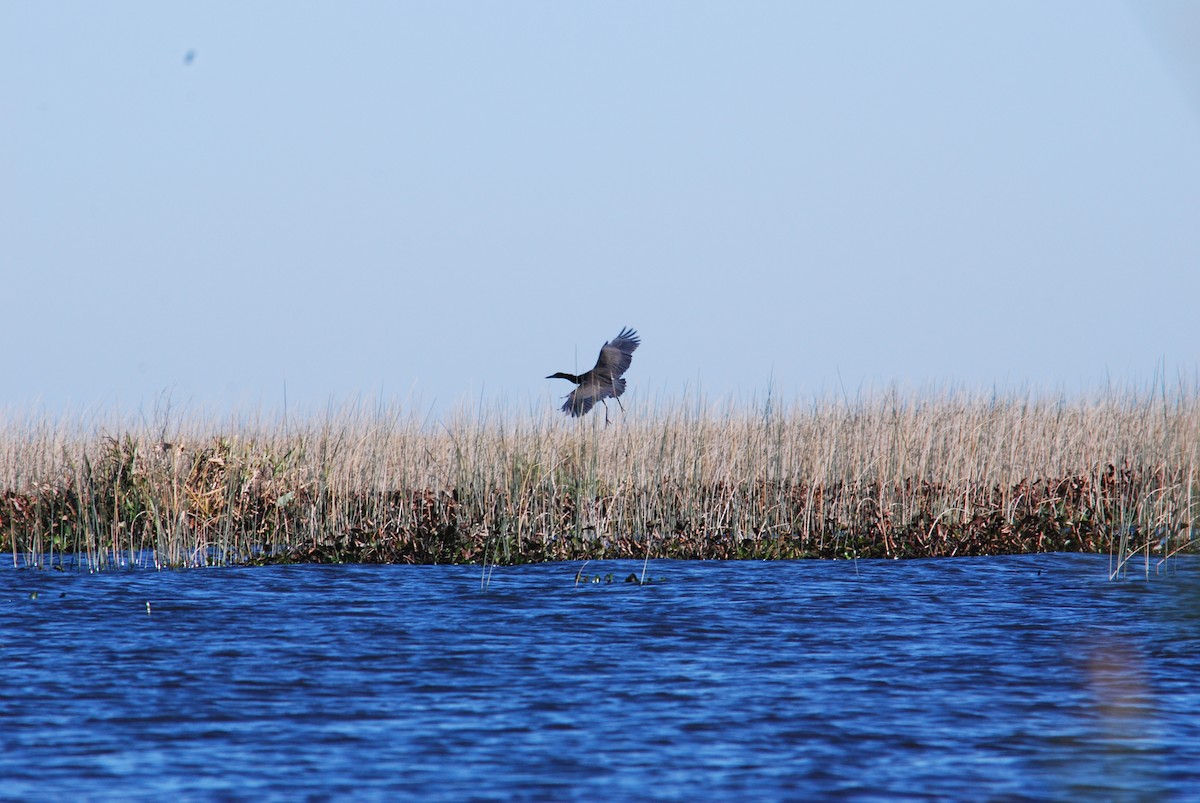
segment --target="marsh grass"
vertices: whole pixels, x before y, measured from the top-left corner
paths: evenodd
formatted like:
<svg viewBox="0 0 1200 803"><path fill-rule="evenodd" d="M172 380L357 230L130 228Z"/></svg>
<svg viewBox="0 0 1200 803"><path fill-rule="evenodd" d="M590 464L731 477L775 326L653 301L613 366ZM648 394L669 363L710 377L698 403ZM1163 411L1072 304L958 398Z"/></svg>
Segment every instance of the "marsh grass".
<svg viewBox="0 0 1200 803"><path fill-rule="evenodd" d="M1174 392L1112 394L1078 400L951 393L902 394L892 391L857 400L823 400L781 411L773 404L718 410L687 403L631 410L610 428L595 416L577 421L556 415L512 415L500 410L459 412L433 424L399 410L356 405L291 423L233 421L222 425L165 416L152 423L69 425L31 416L0 421L0 528L16 561L46 566L62 553L83 556L96 569L135 564L147 554L157 567L282 561L512 564L533 561L605 558L746 558L947 556L1067 550L1110 553L1115 575L1143 557L1147 564L1194 547L1200 431L1200 394L1183 384Z"/></svg>

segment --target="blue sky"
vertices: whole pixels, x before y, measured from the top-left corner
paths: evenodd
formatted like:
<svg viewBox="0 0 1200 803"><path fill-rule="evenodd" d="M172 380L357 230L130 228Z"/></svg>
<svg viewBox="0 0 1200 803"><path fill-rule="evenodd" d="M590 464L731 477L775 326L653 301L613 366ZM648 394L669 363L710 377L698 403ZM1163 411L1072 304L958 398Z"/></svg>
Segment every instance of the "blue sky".
<svg viewBox="0 0 1200 803"><path fill-rule="evenodd" d="M1200 259L1200 65L1191 54L1200 16L1186 1L1132 5L1102 2L556 3L0 3L0 335L6 345L0 408L139 411L167 394L177 407L278 409L284 394L299 408L377 397L439 410L482 402L537 410L570 389L547 373L589 368L601 344L627 325L642 333L626 400L648 402L702 392L708 399L811 396L891 386L1083 391L1196 372Z"/></svg>

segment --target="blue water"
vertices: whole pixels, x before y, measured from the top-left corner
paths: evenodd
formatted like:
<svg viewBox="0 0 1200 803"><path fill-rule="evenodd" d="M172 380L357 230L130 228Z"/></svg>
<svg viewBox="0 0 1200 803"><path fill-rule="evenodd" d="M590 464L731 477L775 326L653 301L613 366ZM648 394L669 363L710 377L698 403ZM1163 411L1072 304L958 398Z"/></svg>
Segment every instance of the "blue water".
<svg viewBox="0 0 1200 803"><path fill-rule="evenodd" d="M613 574L615 583L575 583L579 563L497 568L484 592L478 567L303 566L88 573L0 569L0 799L394 799L406 796L441 799L1029 799L1182 800L1200 797L1200 560L1173 561L1168 572L1111 581L1105 556L1043 555L930 561L650 562L646 575L661 581L643 587L619 582L641 563L588 563L588 576Z"/></svg>

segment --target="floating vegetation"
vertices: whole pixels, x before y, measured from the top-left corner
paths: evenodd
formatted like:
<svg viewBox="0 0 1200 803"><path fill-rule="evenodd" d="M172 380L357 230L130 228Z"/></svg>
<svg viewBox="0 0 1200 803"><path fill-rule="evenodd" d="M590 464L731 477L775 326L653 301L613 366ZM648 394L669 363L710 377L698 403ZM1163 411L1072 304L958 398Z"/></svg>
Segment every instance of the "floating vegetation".
<svg viewBox="0 0 1200 803"><path fill-rule="evenodd" d="M643 585L660 584L666 581L662 578L654 578L648 577L643 579L636 573L630 573L621 580L616 577L612 572L602 575L598 574L592 575L577 574L575 580L576 587L582 584L602 584L610 585L617 583Z"/></svg>
<svg viewBox="0 0 1200 803"><path fill-rule="evenodd" d="M1109 552L1118 570L1133 555L1166 557L1196 547L1200 434L1200 393L1182 386L1174 393L1111 395L1085 400L890 393L858 401L831 401L785 410L711 412L687 405L626 414L618 425L487 412L455 416L433 427L400 412L351 408L297 425L160 421L135 425L93 424L77 429L43 420L0 420L0 532L17 563L54 566L56 555L82 556L95 569L137 564L148 549L156 567L285 562L354 562L516 564L527 562L627 558L751 559L951 556L1054 551Z"/></svg>
<svg viewBox="0 0 1200 803"><path fill-rule="evenodd" d="M585 561L575 575L574 584L577 589L581 584L602 584L610 585L618 581L614 572L588 574L586 570L590 561ZM624 577L620 582L627 584L647 585L660 584L666 581L664 577L655 578L646 576L645 563L641 573L631 572Z"/></svg>

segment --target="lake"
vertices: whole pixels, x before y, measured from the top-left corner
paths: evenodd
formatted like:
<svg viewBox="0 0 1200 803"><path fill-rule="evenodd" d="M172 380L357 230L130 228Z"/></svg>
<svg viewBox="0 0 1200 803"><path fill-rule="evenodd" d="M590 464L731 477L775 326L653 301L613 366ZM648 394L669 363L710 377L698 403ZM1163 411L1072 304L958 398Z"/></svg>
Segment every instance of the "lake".
<svg viewBox="0 0 1200 803"><path fill-rule="evenodd" d="M1187 557L1111 580L1104 555L1047 555L902 561L648 562L646 585L622 582L641 562L590 562L550 564L495 568L485 590L480 567L317 565L94 573L0 568L0 799L517 799L745 798L760 799L1195 799L1200 790L1200 559Z"/></svg>

